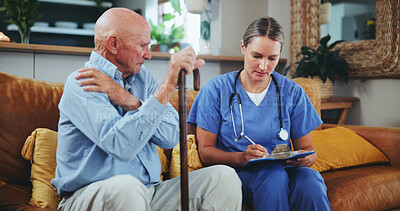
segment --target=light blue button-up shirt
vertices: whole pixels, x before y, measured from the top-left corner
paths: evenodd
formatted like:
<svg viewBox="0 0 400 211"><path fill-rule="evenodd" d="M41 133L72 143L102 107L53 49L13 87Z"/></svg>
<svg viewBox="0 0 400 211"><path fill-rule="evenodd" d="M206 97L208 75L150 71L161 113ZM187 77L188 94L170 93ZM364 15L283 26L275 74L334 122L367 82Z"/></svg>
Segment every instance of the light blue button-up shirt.
<svg viewBox="0 0 400 211"><path fill-rule="evenodd" d="M160 182L160 163L156 147L157 145L163 148L173 148L179 141L179 117L174 108L169 104L165 106L152 96L158 85L151 73L143 67L138 74L127 77L124 85L122 73L118 71L116 66L95 52L91 53L90 59L84 67L93 67L105 73L126 90L139 99L142 103L141 107L134 111L127 111L110 101L106 94L98 92L85 92L74 77L78 74L76 71L70 74L65 84L64 91L59 104L60 116L58 131L57 164L55 177L51 182L60 195L69 192L73 192L93 182L106 179L116 175L127 174L134 176L147 186Z"/></svg>

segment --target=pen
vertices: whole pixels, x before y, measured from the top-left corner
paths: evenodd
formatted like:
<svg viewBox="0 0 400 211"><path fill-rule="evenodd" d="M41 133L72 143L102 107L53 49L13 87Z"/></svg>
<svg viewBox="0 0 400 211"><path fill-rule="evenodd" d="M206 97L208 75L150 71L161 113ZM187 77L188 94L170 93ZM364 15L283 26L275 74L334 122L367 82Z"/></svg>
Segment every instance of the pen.
<svg viewBox="0 0 400 211"><path fill-rule="evenodd" d="M254 145L256 145L250 138L245 135L244 136L248 141Z"/></svg>

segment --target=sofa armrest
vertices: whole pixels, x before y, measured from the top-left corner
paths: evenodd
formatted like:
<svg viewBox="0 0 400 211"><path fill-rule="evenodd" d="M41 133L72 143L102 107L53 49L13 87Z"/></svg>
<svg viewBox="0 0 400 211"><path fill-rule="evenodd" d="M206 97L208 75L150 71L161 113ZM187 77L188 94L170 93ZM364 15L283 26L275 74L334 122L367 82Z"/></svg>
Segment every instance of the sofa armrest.
<svg viewBox="0 0 400 211"><path fill-rule="evenodd" d="M390 127L374 127L366 126L344 125L340 125L350 129L354 131L361 136L367 140L386 154L389 159L392 166L396 166L400 167L400 128ZM323 124L323 129L327 128L336 127L336 124Z"/></svg>

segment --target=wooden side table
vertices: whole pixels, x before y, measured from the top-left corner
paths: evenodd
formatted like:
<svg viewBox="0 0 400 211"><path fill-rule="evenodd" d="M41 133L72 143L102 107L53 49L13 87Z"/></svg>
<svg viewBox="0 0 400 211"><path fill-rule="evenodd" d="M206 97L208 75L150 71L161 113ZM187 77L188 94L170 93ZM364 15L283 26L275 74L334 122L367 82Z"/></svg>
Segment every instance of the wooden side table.
<svg viewBox="0 0 400 211"><path fill-rule="evenodd" d="M357 97L333 97L331 98L321 98L321 110L341 109L342 109L342 111L338 120L337 124L342 125L345 123L349 109L353 106L353 102L355 101L359 101L360 99Z"/></svg>

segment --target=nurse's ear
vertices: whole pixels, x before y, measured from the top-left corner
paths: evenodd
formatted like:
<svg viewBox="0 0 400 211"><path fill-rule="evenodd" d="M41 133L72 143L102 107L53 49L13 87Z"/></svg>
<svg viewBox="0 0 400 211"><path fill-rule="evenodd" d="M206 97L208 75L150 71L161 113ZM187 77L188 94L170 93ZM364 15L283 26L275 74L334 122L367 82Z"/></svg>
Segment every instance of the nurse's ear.
<svg viewBox="0 0 400 211"><path fill-rule="evenodd" d="M244 51L246 47L245 48L244 43L242 39L240 43L241 51L242 55L244 55Z"/></svg>

